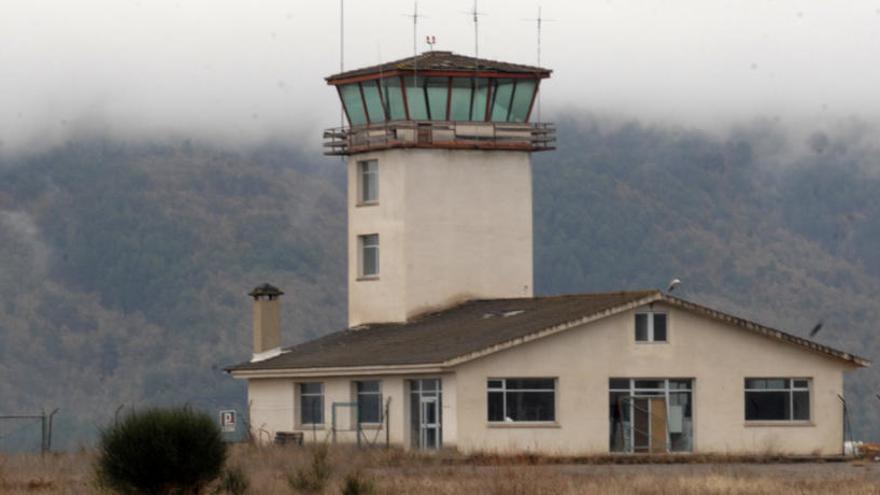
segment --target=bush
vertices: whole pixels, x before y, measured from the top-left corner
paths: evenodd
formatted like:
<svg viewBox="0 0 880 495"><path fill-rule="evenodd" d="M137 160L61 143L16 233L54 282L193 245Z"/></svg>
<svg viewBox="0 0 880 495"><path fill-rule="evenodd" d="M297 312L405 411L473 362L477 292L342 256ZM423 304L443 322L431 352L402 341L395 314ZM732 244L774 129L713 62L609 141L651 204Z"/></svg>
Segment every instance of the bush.
<svg viewBox="0 0 880 495"><path fill-rule="evenodd" d="M206 484L218 477L226 459L226 446L223 442L221 431L210 416L184 407L168 409L152 409L131 414L102 431L96 465L97 476L101 484L117 492L142 494L199 493Z"/></svg>
<svg viewBox="0 0 880 495"><path fill-rule="evenodd" d="M347 475L342 488L342 495L372 495L375 491L374 483L369 479L362 477L360 473L355 472Z"/></svg>
<svg viewBox="0 0 880 495"><path fill-rule="evenodd" d="M299 468L292 474L288 474L288 483L290 487L298 491L316 493L323 491L327 481L330 478L332 469L328 459L329 452L326 446L322 445L315 448L312 453L312 458L308 468Z"/></svg>

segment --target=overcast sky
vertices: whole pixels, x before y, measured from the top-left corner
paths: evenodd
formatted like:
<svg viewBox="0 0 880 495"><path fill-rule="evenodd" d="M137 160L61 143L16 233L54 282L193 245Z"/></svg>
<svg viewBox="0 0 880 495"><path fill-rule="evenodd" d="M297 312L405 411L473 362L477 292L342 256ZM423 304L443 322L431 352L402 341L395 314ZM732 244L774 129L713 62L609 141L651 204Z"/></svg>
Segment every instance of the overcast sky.
<svg viewBox="0 0 880 495"><path fill-rule="evenodd" d="M7 151L35 143L54 143L78 129L145 136L179 134L253 143L266 139L307 139L318 147L321 128L338 124L339 112L335 94L322 78L339 70L339 2L278 0L3 0L0 4L0 140ZM880 0L731 0L596 0L586 1L546 0L540 2L545 17L543 65L555 71L543 92L545 117L553 117L554 109L575 107L599 113L709 127L762 117L809 123L854 116L877 122L880 115ZM412 54L412 1L348 0L345 5L345 68L350 69ZM480 0L480 56L530 64L536 63L536 23L538 1ZM418 49L425 50L424 35L435 35L438 49L473 54L472 0L421 0Z"/></svg>

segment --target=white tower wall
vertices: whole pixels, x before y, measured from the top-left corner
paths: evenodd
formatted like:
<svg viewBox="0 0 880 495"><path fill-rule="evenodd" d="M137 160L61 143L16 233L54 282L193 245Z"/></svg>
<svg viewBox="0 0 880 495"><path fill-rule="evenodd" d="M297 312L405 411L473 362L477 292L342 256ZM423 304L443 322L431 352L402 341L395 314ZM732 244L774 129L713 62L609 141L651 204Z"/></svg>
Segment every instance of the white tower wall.
<svg viewBox="0 0 880 495"><path fill-rule="evenodd" d="M528 153L519 151L419 149L409 148L355 154L348 159L349 326L380 322L402 322L416 315L469 299L480 298L533 297L533 253L531 168ZM374 279L359 279L359 256L358 235L379 234L380 250L380 274ZM379 184L378 203L367 205L358 205L358 161L377 159Z"/></svg>

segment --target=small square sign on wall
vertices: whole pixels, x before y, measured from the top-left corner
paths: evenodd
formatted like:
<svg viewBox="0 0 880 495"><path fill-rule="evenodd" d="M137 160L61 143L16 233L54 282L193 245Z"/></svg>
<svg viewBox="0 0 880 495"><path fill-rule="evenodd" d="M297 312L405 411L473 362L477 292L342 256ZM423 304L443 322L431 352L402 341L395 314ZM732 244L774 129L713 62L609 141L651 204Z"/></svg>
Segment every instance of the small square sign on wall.
<svg viewBox="0 0 880 495"><path fill-rule="evenodd" d="M236 410L221 410L220 413L220 424L222 432L234 432L236 424Z"/></svg>

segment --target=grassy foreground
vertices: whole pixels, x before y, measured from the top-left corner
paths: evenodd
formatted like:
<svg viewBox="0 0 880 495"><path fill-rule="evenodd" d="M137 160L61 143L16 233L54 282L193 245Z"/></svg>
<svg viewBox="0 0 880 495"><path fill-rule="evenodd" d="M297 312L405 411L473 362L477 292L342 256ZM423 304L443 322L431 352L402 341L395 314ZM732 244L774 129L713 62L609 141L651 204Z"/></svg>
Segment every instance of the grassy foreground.
<svg viewBox="0 0 880 495"><path fill-rule="evenodd" d="M560 463L537 457L466 456L451 452L423 455L394 450L359 450L342 447L330 448L327 459L327 476L320 491L311 491L295 480L311 474L315 457L312 449L234 445L227 466L242 471L250 494L342 493L346 483L356 479L368 488L366 493L443 494L677 494L814 494L845 493L855 495L880 493L880 464L862 462L790 464L780 463L747 464L728 459L693 458L694 462L670 464L608 464L604 462ZM89 450L65 454L0 456L0 494L78 494L104 492L95 484L92 469L95 454ZM218 482L207 493L225 493Z"/></svg>

